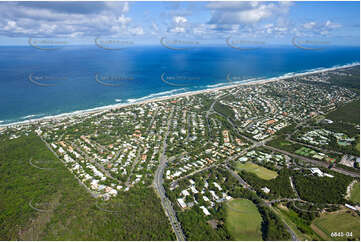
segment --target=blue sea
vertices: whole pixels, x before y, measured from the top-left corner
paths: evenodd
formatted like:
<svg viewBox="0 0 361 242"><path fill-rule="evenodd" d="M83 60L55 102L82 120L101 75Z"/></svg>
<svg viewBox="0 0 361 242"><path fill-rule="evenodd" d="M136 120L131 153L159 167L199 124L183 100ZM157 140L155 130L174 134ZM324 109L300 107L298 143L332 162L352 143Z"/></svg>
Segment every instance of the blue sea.
<svg viewBox="0 0 361 242"><path fill-rule="evenodd" d="M107 50L92 46L67 46L63 48L51 50L42 50L27 46L1 46L0 51L0 125L88 109L120 103L131 103L143 100L226 85L235 82L250 81L281 76L286 74L299 73L321 68L327 68L360 62L360 47L329 47L318 50L310 50L300 49L293 46L278 46L242 51L227 47L203 47L184 50L173 50L158 46L132 47L120 50Z"/></svg>

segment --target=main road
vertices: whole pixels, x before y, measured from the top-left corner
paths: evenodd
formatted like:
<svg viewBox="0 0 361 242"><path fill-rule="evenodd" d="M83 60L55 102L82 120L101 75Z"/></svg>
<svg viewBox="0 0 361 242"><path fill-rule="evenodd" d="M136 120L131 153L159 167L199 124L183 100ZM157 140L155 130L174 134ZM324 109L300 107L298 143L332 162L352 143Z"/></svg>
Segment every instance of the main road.
<svg viewBox="0 0 361 242"><path fill-rule="evenodd" d="M167 160L165 157L165 153L167 145L167 140L170 130L170 126L174 110L173 108L170 115L169 115L167 131L164 137L163 144L159 158L159 165L155 173L154 178L153 185L161 200L161 203L166 215L169 219L173 230L175 234L178 241L185 241L185 237L183 231L179 222L177 219L176 214L170 201L167 197L163 185L163 176L164 170L167 164Z"/></svg>
<svg viewBox="0 0 361 242"><path fill-rule="evenodd" d="M282 150L271 146L265 145L264 146L264 147L277 152L282 153L291 157L297 158L297 159L305 161L309 163L313 163L315 165L323 167L328 168L329 165L327 163L309 158L304 157L299 155ZM360 174L355 172L349 171L336 167L330 169L339 173L353 177L360 177Z"/></svg>

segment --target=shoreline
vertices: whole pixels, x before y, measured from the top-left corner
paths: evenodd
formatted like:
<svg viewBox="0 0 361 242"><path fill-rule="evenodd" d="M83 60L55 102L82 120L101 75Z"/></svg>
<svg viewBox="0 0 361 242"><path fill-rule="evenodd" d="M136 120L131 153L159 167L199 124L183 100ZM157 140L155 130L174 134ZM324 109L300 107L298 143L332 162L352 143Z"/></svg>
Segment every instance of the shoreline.
<svg viewBox="0 0 361 242"><path fill-rule="evenodd" d="M228 86L227 83L220 83L214 85L223 85L225 86L213 87L194 91L190 91L171 95L152 98L139 101L124 103L120 103L76 111L38 118L21 121L5 124L0 124L0 130L5 128L16 127L24 125L28 125L39 122L46 121L61 120L67 118L74 117L79 117L86 116L94 114L100 114L109 110L114 109L136 105L141 105L175 98L191 96L196 95L203 93L215 92L226 89L229 89L242 86L261 85L266 84L272 82L279 81L291 78L320 73L331 71L335 70L348 68L361 65L358 63L352 63L345 65L319 69L317 68L307 71L301 73L291 74L287 73L281 76L264 79L254 80L247 80L238 82L230 83ZM148 96L142 97L136 99L146 98ZM155 95L157 93L148 95Z"/></svg>

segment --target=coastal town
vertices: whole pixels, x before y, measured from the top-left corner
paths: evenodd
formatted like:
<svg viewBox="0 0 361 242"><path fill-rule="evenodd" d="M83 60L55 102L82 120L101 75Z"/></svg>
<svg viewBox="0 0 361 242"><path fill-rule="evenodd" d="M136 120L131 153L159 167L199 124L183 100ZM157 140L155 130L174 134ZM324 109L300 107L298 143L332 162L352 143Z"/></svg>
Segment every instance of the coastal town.
<svg viewBox="0 0 361 242"><path fill-rule="evenodd" d="M359 104L359 91L333 81L359 74L356 66L255 84L245 84L211 90L191 95L183 95L97 111L5 126L0 128L0 137L15 140L34 132L88 193L97 200L110 201L138 189L153 188L178 240L194 239L192 226L197 226L186 216L198 216L211 230L218 231L223 227L219 213L219 209L232 209L230 204L242 194L251 193L274 214L280 218L268 223L278 223L285 228L285 238L311 239L324 237L312 229L303 232L282 212L284 207L289 207L298 216L304 216L302 207L307 210L313 209L321 214L337 210L348 211L359 216L360 206L358 202L347 197L355 184L359 184L360 144L359 123L330 115L346 105ZM323 195L316 198L318 186L306 188L301 181L308 177L315 185L326 180L330 187L321 187L339 195L330 198ZM52 168L38 165L35 160L29 160L30 165L46 169ZM316 189L312 197L307 189ZM336 187L336 183L344 184Z"/></svg>

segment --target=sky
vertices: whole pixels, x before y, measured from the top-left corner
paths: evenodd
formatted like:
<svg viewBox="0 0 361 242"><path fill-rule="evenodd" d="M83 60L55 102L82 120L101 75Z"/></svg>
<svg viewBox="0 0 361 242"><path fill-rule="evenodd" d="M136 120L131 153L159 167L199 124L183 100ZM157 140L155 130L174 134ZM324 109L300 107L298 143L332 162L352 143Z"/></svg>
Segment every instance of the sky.
<svg viewBox="0 0 361 242"><path fill-rule="evenodd" d="M0 45L27 45L29 41L40 40L62 40L69 44L93 44L96 38L98 43L109 44L111 40L116 41L128 41L128 43L149 45L158 44L160 40L167 40L169 44L176 44L175 40L182 44L220 44L225 42L237 45L248 43L254 45L262 43L278 45L286 45L297 39L300 43L352 46L359 46L360 40L360 2L354 2L211 2L82 2L0 2Z"/></svg>

